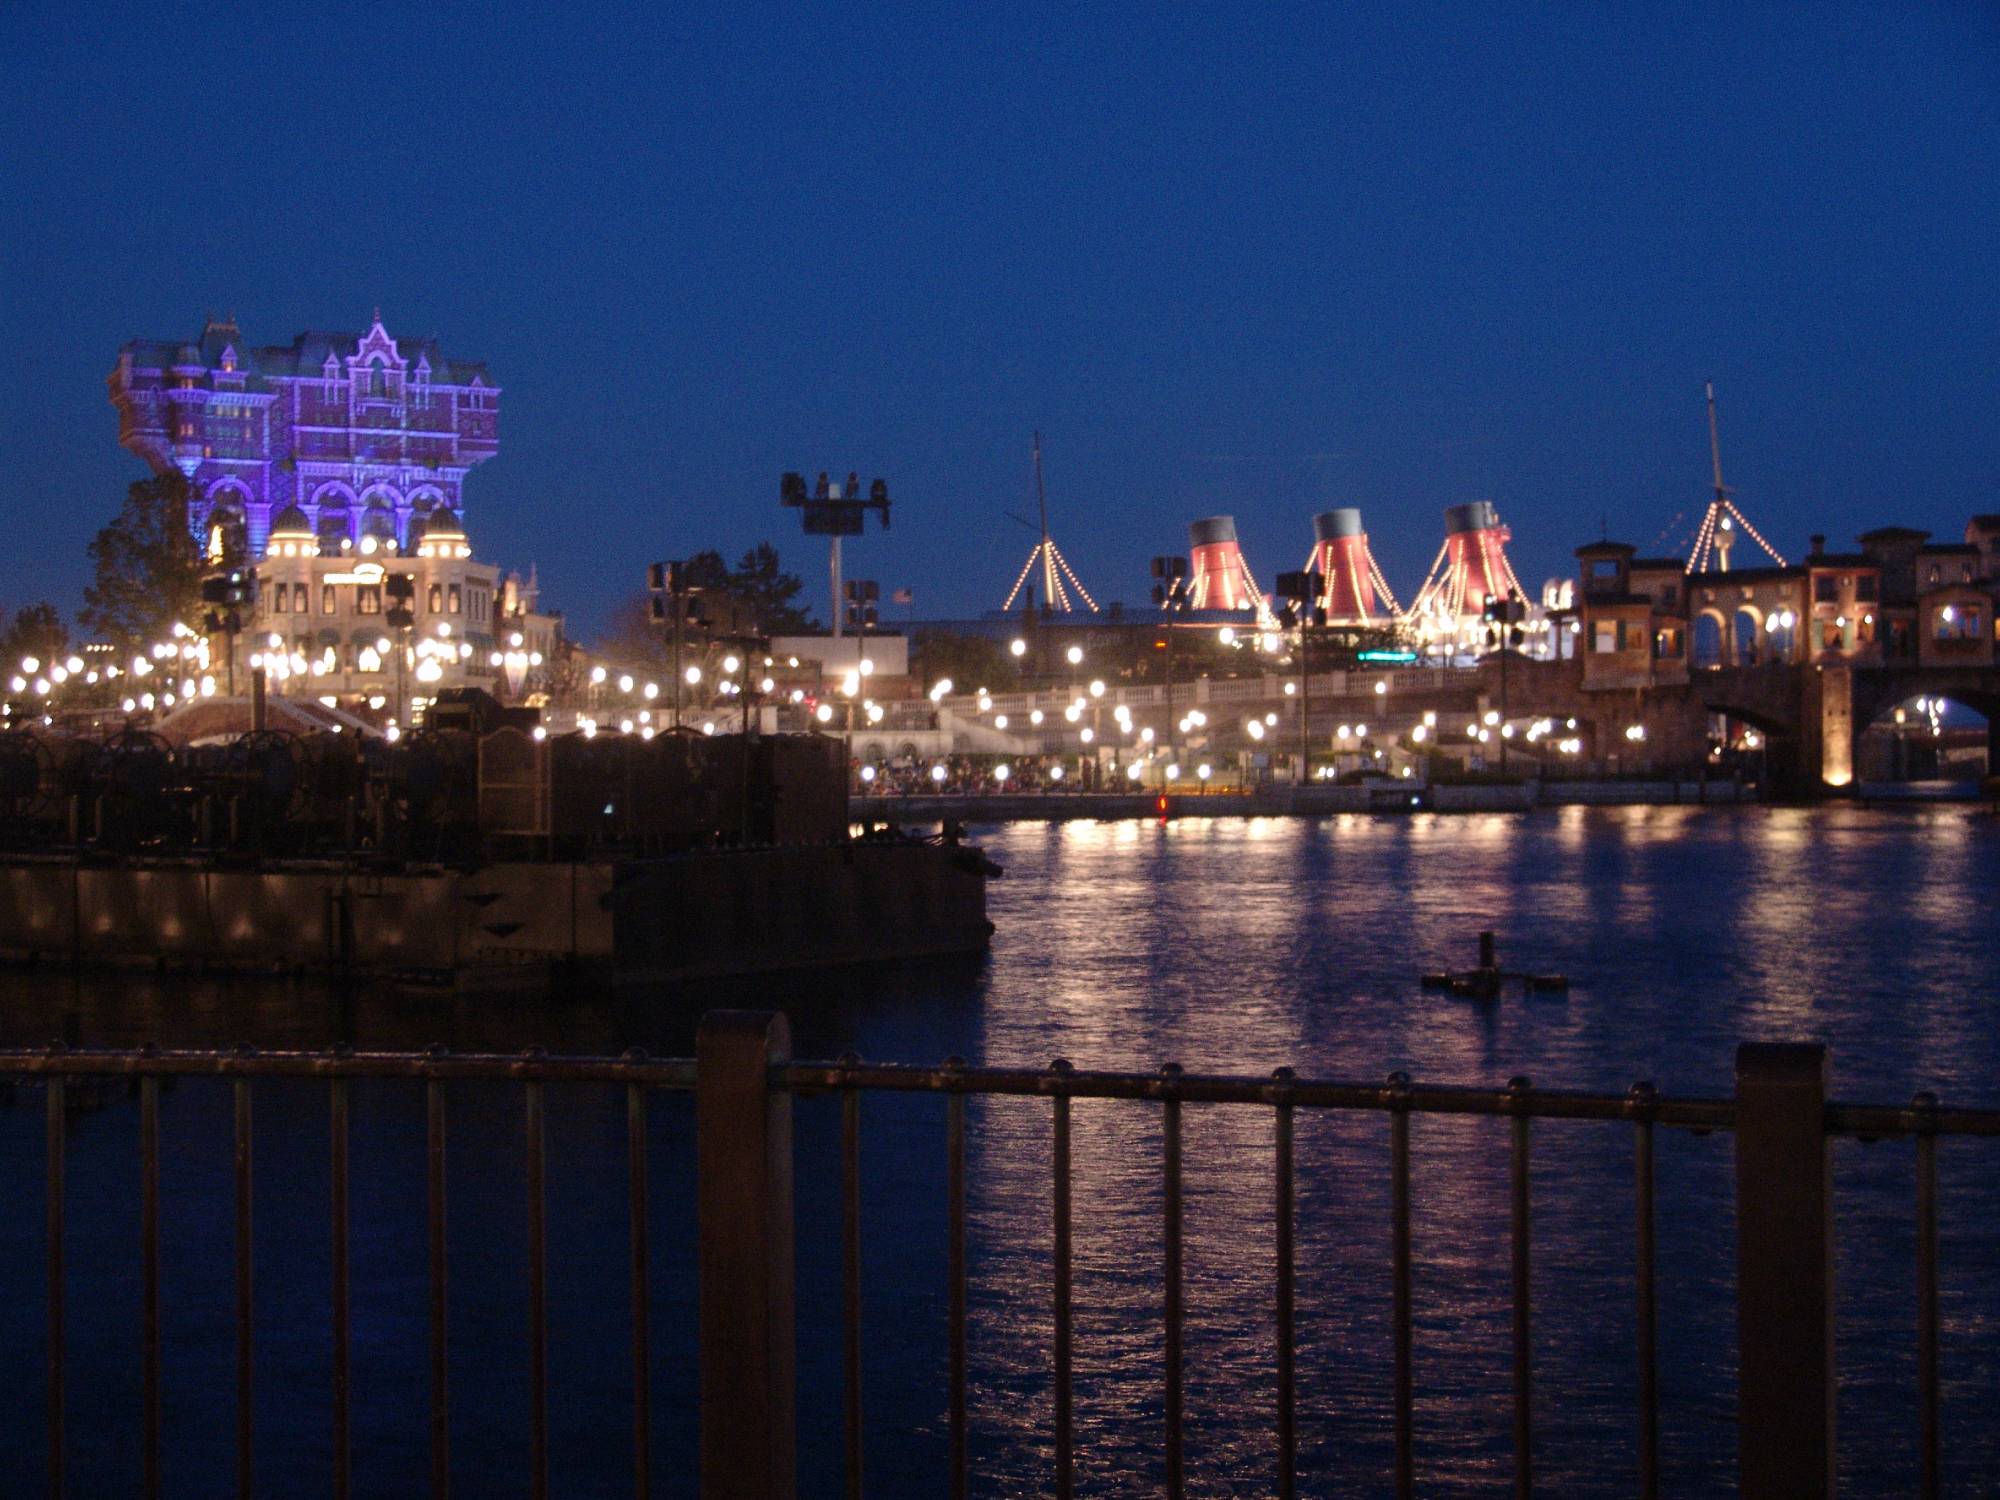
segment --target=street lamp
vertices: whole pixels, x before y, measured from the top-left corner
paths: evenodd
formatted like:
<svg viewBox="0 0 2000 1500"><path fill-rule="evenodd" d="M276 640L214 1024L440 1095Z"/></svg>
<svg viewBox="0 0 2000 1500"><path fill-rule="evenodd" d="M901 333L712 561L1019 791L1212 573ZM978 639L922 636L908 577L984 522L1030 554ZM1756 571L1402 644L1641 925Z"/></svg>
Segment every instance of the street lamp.
<svg viewBox="0 0 2000 1500"><path fill-rule="evenodd" d="M1176 612L1184 613L1192 606L1192 592L1187 559L1179 554L1153 557L1151 564L1154 602L1164 613L1164 631L1166 703L1166 716L1169 724L1174 723L1173 708L1173 617ZM1169 783L1177 773L1178 766L1169 766L1167 775Z"/></svg>
<svg viewBox="0 0 2000 1500"><path fill-rule="evenodd" d="M1310 626L1326 624L1326 613L1322 601L1324 597L1324 575L1315 569L1280 574L1276 581L1276 591L1285 601L1279 615L1280 623L1287 628L1297 627L1299 634L1300 760L1299 785L1304 786L1310 779Z"/></svg>

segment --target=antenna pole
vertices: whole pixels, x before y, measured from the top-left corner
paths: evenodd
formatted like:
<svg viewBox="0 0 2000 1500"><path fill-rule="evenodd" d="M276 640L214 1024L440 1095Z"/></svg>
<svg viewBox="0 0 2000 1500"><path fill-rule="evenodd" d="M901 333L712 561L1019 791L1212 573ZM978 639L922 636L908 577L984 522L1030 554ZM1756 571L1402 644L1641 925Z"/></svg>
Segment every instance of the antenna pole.
<svg viewBox="0 0 2000 1500"><path fill-rule="evenodd" d="M1040 521L1040 553L1043 575L1043 599L1052 605L1057 597L1055 567L1049 532L1045 492L1043 481L1039 432L1033 433L1033 462Z"/></svg>

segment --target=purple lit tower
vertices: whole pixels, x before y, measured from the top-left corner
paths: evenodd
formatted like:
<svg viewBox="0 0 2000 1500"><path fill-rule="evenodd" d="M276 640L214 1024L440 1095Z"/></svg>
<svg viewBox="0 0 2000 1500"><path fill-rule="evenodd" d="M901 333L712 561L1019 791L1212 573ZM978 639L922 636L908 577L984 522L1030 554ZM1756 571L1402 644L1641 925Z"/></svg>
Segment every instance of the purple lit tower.
<svg viewBox="0 0 2000 1500"><path fill-rule="evenodd" d="M410 548L434 509L462 512L462 481L469 468L496 454L498 391L482 363L446 359L434 339L395 338L385 329L378 312L367 334L304 332L286 346L247 348L233 319L210 319L196 343L133 340L124 346L108 382L111 402L120 412L120 442L160 473L183 472L195 486L190 523L198 539L209 535L212 519L241 522L252 557L263 555L272 518L290 504L301 508L325 552L342 552L367 535Z"/></svg>

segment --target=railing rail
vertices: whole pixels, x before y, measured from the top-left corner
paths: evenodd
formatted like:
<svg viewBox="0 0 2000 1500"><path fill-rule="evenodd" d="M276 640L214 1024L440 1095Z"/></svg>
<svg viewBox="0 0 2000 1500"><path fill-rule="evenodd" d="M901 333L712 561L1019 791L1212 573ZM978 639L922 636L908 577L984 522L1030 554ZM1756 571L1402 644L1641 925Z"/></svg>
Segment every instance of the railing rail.
<svg viewBox="0 0 2000 1500"><path fill-rule="evenodd" d="M1535 1401L1531 1331L1533 1121L1621 1122L1633 1129L1638 1493L1659 1493L1654 1137L1658 1127L1734 1132L1738 1229L1739 1481L1745 1496L1831 1494L1834 1480L1833 1225L1828 1144L1835 1137L1915 1139L1918 1493L1940 1492L1937 1139L2000 1136L2000 1110L1948 1108L1922 1093L1904 1107L1827 1101L1823 1047L1745 1045L1733 1098L1665 1097L1644 1082L1621 1094L1537 1088L1521 1077L1500 1088L1418 1084L1399 1072L1380 1083L1188 1073L1171 1064L1154 1073L1028 1068L792 1061L783 1016L721 1011L704 1018L695 1059L364 1051L0 1050L0 1077L46 1082L48 1494L65 1493L67 1088L89 1080L130 1079L138 1090L141 1206L140 1455L144 1493L159 1494L161 1437L160 1082L199 1076L232 1081L237 1492L249 1495L254 1475L254 1084L322 1080L328 1089L332 1478L336 1497L351 1490L348 1088L356 1078L422 1082L425 1116L431 1494L450 1491L446 1220L447 1093L455 1081L510 1082L520 1086L526 1193L530 1492L548 1493L549 1435L545 1084L622 1086L627 1099L633 1492L645 1496L651 1480L647 1100L653 1090L694 1093L700 1282L701 1454L706 1493L784 1500L795 1492L791 1105L800 1095L836 1094L840 1104L842 1442L847 1494L860 1496L863 1482L862 1234L863 1094L943 1095L947 1306L947 1493L967 1493L966 1099L996 1095L1050 1100L1051 1378L1055 1493L1075 1491L1073 1100L1126 1100L1161 1106L1161 1451L1169 1496L1186 1490L1184 1106L1269 1108L1276 1494L1298 1494L1294 1127L1298 1110L1377 1112L1387 1117L1394 1493L1415 1495L1410 1142L1413 1115L1485 1116L1508 1121L1512 1445L1516 1494L1532 1493Z"/></svg>

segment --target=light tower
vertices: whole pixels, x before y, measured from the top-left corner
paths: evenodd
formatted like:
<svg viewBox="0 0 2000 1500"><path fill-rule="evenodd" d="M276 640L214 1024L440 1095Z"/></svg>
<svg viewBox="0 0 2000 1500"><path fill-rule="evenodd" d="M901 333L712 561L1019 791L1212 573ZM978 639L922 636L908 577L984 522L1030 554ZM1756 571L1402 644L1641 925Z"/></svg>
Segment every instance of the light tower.
<svg viewBox="0 0 2000 1500"><path fill-rule="evenodd" d="M830 483L827 471L821 471L810 495L802 474L788 471L781 478L781 504L801 510L804 534L830 537L829 571L832 612L831 632L835 639L841 638L843 603L841 537L862 534L865 510L875 509L885 530L889 526L890 504L885 480L878 478L871 483L867 499L862 499L860 479L851 471L844 486Z"/></svg>
<svg viewBox="0 0 2000 1500"><path fill-rule="evenodd" d="M1707 571L1709 560L1713 555L1718 571L1730 571L1731 555L1739 531L1750 536L1779 567L1785 566L1785 559L1750 524L1733 502L1731 490L1724 485L1720 463L1717 416L1713 385L1710 381L1706 387L1714 495L1699 526L1686 568L1689 574Z"/></svg>
<svg viewBox="0 0 2000 1500"><path fill-rule="evenodd" d="M1039 431L1033 434L1033 469L1039 513L1039 539L1002 604L1002 612L1011 610L1017 597L1032 575L1039 571L1044 607L1066 613L1074 611L1070 589L1093 614L1097 606L1053 541L1048 524L1048 512L1042 474Z"/></svg>

